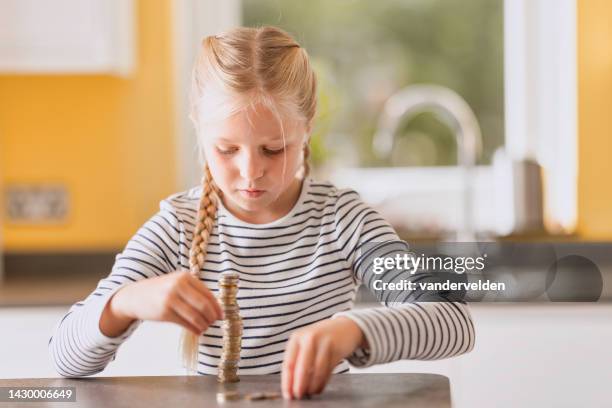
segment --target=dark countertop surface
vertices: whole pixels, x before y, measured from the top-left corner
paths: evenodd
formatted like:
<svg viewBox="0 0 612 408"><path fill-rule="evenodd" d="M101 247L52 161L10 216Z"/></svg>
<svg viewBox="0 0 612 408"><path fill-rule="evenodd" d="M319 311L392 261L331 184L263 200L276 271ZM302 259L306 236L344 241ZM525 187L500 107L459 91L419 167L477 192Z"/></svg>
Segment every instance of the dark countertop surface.
<svg viewBox="0 0 612 408"><path fill-rule="evenodd" d="M4 280L0 282L0 307L40 306L69 306L80 300L84 299L94 290L100 279L107 277L113 266L118 250L98 253L72 253L68 252L43 254L25 253L5 254L5 273ZM533 296L531 292L536 292L543 282L547 282L549 269L555 259L561 259L569 255L579 255L586 263L593 262L597 267L596 274L600 276L601 284L599 302L612 303L612 242L543 242L506 242L478 243L479 249L488 254L486 271L489 276L499 277L500 271L505 274L503 281L515 282L511 288L520 295L509 299L502 296L498 301L520 300L539 303L548 302L547 296ZM577 266L565 269L563 286L569 291L568 295L579 294L587 283L586 274L594 271ZM413 252L418 255L423 253L430 254L444 253L448 250L463 251L462 243L450 243L422 242L409 242ZM375 301L375 297L363 286L357 296L357 303ZM487 297L487 302L493 301Z"/></svg>
<svg viewBox="0 0 612 408"><path fill-rule="evenodd" d="M76 402L25 402L15 403L0 402L0 407L12 405L22 407L44 406L55 407L154 407L209 407L214 406L241 407L268 406L315 407L383 407L387 408L400 407L426 408L451 407L449 379L445 376L434 374L402 373L404 374L345 374L333 376L323 393L310 399L286 401L282 399L260 401L238 400L217 404L217 392L225 390L236 390L243 395L252 392L275 391L280 393L280 375L261 375L241 376L241 382L233 384L219 384L215 376L166 376L65 378L25 379L0 380L0 387L76 387Z"/></svg>

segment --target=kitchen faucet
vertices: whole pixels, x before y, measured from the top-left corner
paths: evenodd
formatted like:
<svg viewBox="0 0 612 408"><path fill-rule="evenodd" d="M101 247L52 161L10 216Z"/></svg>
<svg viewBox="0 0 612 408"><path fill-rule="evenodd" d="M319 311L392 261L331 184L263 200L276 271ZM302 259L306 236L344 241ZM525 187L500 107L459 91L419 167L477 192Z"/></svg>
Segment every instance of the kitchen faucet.
<svg viewBox="0 0 612 408"><path fill-rule="evenodd" d="M439 120L453 130L457 142L458 164L462 169L463 175L463 216L456 233L456 241L463 242L474 242L476 237L472 209L472 190L470 181L477 157L480 153L482 144L481 131L475 115L465 100L451 89L436 85L418 84L406 87L392 95L385 103L373 141L373 148L376 155L380 158L389 158L393 149L395 135L402 120L411 118L420 113L427 112L433 112Z"/></svg>

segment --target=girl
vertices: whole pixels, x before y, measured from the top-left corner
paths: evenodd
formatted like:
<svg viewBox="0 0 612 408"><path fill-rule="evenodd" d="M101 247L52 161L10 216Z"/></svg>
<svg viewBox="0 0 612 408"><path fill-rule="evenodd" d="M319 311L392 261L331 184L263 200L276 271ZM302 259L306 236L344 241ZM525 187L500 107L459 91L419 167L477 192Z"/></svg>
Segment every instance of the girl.
<svg viewBox="0 0 612 408"><path fill-rule="evenodd" d="M87 376L102 371L143 320L174 321L184 328L181 344L185 365L200 374L216 375L221 349L220 308L215 296L219 272L236 271L240 276L239 304L244 326L239 374L280 374L284 398L297 398L322 392L332 373L348 372L348 363L360 368L401 359L439 359L466 353L474 347L474 327L464 302L449 302L441 295L432 302L408 302L383 308L351 310L359 283L372 284L361 250L365 244L377 242L401 242L392 228L378 213L363 203L352 189L337 189L329 183L316 182L308 177L309 136L316 108L316 79L305 50L287 33L275 27L241 28L205 38L193 72L192 109L190 116L196 128L200 152L206 160L202 185L161 200L160 211L144 224L117 257L111 272L84 301L74 304L58 325L48 344L55 369L63 376ZM418 293L411 293L413 300L420 298Z"/></svg>

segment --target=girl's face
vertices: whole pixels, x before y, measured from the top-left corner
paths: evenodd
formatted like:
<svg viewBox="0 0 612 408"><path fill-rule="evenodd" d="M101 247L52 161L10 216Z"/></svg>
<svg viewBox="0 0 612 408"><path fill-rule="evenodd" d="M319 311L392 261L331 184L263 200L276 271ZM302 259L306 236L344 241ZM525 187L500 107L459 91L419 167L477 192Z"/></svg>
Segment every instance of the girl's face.
<svg viewBox="0 0 612 408"><path fill-rule="evenodd" d="M299 180L295 177L303 162L303 144L307 141L305 128L297 121L283 120L283 129L273 113L262 105L257 105L254 109L240 112L224 120L206 124L200 128L203 148L213 178L223 194L223 201L226 207L236 215L248 221L257 220L268 222L285 214L292 207L299 192Z"/></svg>

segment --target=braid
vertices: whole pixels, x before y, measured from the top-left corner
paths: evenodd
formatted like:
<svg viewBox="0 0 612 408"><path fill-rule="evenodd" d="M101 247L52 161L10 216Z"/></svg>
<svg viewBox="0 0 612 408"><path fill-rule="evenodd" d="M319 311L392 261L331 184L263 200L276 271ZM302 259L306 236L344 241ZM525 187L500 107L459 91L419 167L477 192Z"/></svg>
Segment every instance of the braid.
<svg viewBox="0 0 612 408"><path fill-rule="evenodd" d="M208 239L212 231L217 210L218 190L215 185L207 165L204 170L204 176L202 180L202 194L198 210L193 240L189 255L189 263L191 275L197 277L201 268L204 264L207 250Z"/></svg>
<svg viewBox="0 0 612 408"><path fill-rule="evenodd" d="M196 218L196 225L193 235L193 239L189 254L189 262L190 274L197 278L205 262L209 237L212 232L217 212L217 206L221 193L213 179L207 164L204 169L204 175L202 179L202 193ZM182 355L185 366L193 371L196 369L197 363L198 336L189 331L184 329L182 333L181 345L182 347Z"/></svg>
<svg viewBox="0 0 612 408"><path fill-rule="evenodd" d="M310 166L309 162L310 154L310 147L309 143L306 143L304 147L304 157L303 161L304 173L304 179L305 179L309 176L310 172Z"/></svg>

